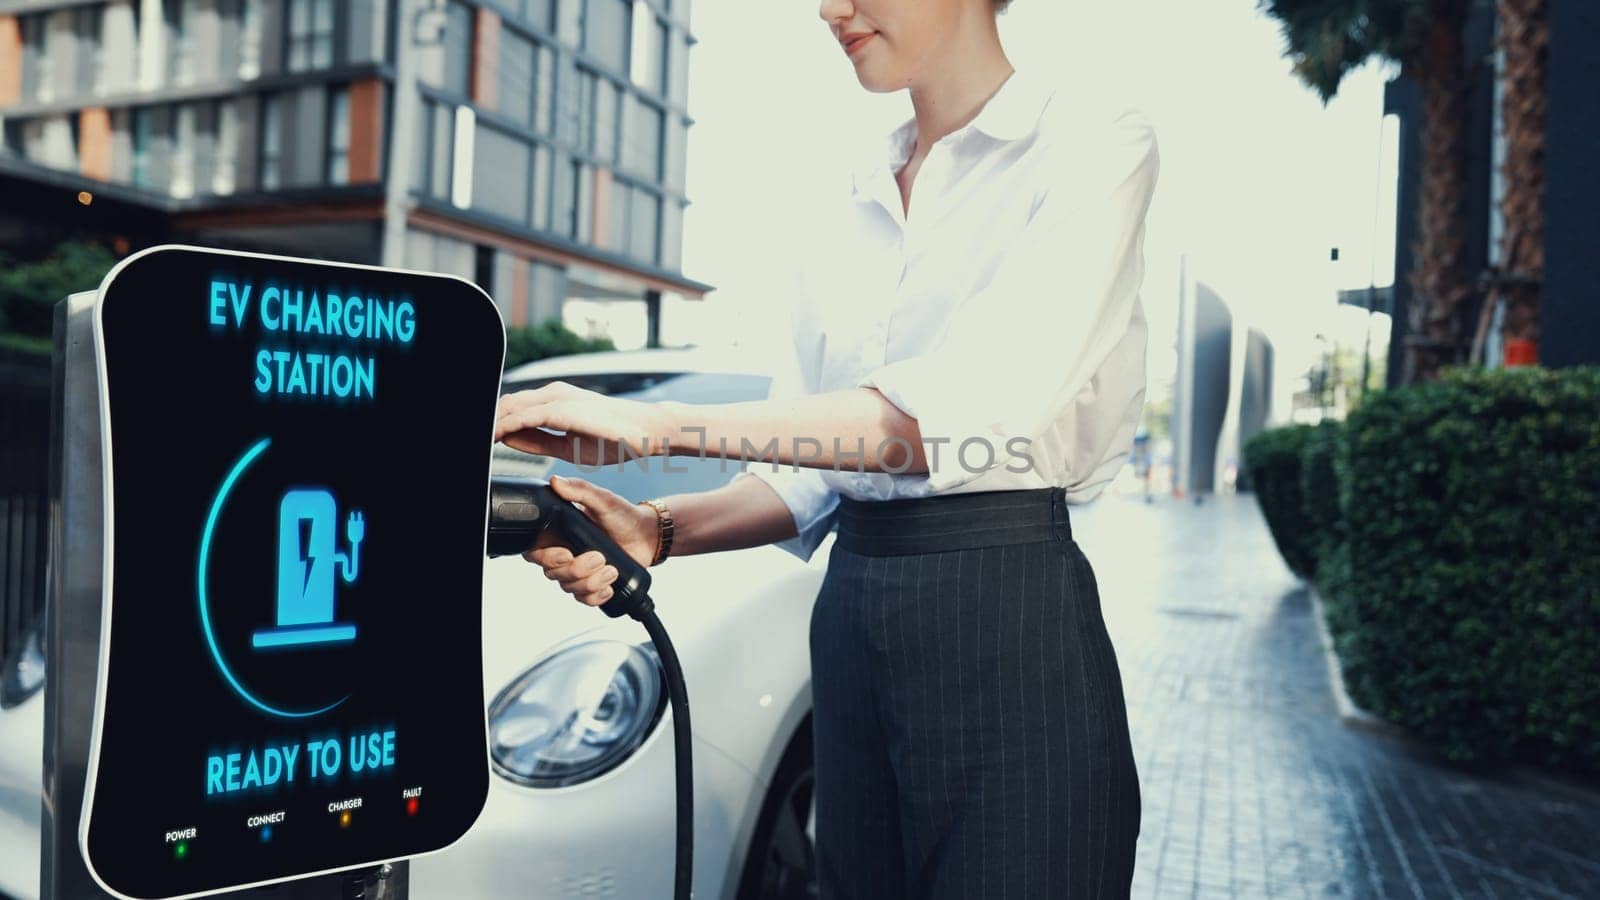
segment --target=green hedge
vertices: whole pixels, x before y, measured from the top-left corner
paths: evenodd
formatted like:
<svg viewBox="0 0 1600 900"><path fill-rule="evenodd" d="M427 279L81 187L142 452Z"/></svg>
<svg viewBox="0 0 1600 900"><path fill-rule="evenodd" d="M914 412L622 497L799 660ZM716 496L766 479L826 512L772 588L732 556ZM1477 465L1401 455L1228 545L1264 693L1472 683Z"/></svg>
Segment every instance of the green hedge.
<svg viewBox="0 0 1600 900"><path fill-rule="evenodd" d="M585 338L566 328L559 319L551 319L533 326L511 326L506 329L507 339L505 366L507 370L521 364L551 357L589 352L608 351L616 349L610 338Z"/></svg>
<svg viewBox="0 0 1600 900"><path fill-rule="evenodd" d="M1340 507L1340 493L1337 467L1343 463L1344 426L1340 421L1326 420L1313 428L1302 449L1299 473L1303 519L1308 532L1303 539L1313 560L1314 572L1319 572L1325 561L1344 541L1343 516Z"/></svg>
<svg viewBox="0 0 1600 900"><path fill-rule="evenodd" d="M1339 493L1348 540L1318 578L1351 695L1362 706L1412 731L1456 760L1524 758L1589 773L1600 772L1600 368L1547 370L1528 367L1498 371L1453 369L1440 381L1377 394L1348 419Z"/></svg>
<svg viewBox="0 0 1600 900"><path fill-rule="evenodd" d="M1250 439L1243 449L1244 464L1272 536L1280 553L1292 572L1303 578L1310 579L1315 571L1315 557L1311 540L1312 530L1306 520L1301 493L1301 455L1314 430L1311 426L1295 425L1262 431Z"/></svg>

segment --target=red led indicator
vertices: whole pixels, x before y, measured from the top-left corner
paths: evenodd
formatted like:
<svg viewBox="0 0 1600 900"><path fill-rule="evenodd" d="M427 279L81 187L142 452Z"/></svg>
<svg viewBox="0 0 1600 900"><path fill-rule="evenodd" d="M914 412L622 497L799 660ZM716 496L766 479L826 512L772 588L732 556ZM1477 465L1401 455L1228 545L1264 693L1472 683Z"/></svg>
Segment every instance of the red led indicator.
<svg viewBox="0 0 1600 900"><path fill-rule="evenodd" d="M418 798L411 798L406 801L406 811L408 815L413 816L417 814L418 810Z"/></svg>

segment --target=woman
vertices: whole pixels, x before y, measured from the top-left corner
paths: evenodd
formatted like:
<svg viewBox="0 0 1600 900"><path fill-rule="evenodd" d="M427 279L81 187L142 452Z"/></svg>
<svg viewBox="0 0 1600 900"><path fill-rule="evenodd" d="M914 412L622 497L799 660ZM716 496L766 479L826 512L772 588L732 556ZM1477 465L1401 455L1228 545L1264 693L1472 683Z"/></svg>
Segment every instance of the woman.
<svg viewBox="0 0 1600 900"><path fill-rule="evenodd" d="M516 448L591 464L622 453L736 455L742 446L756 462L721 489L634 503L576 479L555 483L641 562L776 542L807 559L836 520L839 529L811 622L819 889L824 897L1096 897L1128 894L1139 822L1139 793L1118 668L1101 618L1095 575L1070 532L1068 505L1092 500L1123 465L1143 409L1146 326L1139 299L1144 221L1158 167L1155 138L1145 121L1013 71L995 27L1002 0L823 0L820 13L869 91L909 90L914 115L853 172L821 220L792 325L796 353L766 401L699 406L621 401L560 384L504 397L495 436ZM527 555L582 603L605 603L616 572L597 557L548 546Z"/></svg>

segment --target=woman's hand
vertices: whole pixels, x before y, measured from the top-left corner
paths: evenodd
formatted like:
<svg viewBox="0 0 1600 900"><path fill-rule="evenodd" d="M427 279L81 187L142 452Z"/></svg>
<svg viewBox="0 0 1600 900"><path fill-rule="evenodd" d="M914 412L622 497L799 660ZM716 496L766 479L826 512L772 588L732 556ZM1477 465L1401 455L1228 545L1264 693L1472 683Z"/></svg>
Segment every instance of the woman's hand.
<svg viewBox="0 0 1600 900"><path fill-rule="evenodd" d="M551 479L551 486L559 496L573 502L632 558L642 565L649 565L655 553L657 534L657 515L651 507L631 502L609 490L578 479L556 477ZM608 565L599 551L588 551L575 557L569 549L555 543L559 538L546 531L535 548L524 554L524 558L542 567L547 578L559 582L564 590L586 605L599 606L612 597L611 585L618 573L614 566Z"/></svg>
<svg viewBox="0 0 1600 900"><path fill-rule="evenodd" d="M558 458L581 465L599 466L646 456L666 454L673 424L669 406L611 397L558 381L536 389L506 394L499 401L494 439L527 453Z"/></svg>

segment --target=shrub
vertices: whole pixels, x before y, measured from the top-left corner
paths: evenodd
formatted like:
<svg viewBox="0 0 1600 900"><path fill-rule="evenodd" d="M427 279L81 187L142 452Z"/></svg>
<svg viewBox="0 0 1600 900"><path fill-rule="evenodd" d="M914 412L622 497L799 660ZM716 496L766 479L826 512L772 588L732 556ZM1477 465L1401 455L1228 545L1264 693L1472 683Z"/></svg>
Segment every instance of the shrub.
<svg viewBox="0 0 1600 900"><path fill-rule="evenodd" d="M1353 699L1460 760L1522 758L1589 773L1600 771L1600 420L1600 368L1550 370L1528 367L1501 371L1449 370L1441 381L1378 393L1348 420L1340 490L1348 537L1347 560L1336 550L1325 570L1330 624Z"/></svg>
<svg viewBox="0 0 1600 900"><path fill-rule="evenodd" d="M1343 539L1343 518L1339 503L1339 488L1336 464L1342 449L1344 430L1342 421L1326 420L1313 428L1303 446L1299 474L1303 518L1307 532L1304 542L1310 552L1315 570L1319 570L1327 557Z"/></svg>
<svg viewBox="0 0 1600 900"><path fill-rule="evenodd" d="M585 338L566 328L559 319L551 319L534 326L513 326L507 328L506 369L525 363L551 357L580 353L615 350L614 343L608 338Z"/></svg>
<svg viewBox="0 0 1600 900"><path fill-rule="evenodd" d="M1301 493L1301 461L1303 451L1314 429L1303 424L1264 430L1254 436L1243 448L1244 463L1270 532L1281 555L1291 571L1301 578L1309 579L1313 575L1315 560L1309 541L1311 530L1306 520Z"/></svg>

